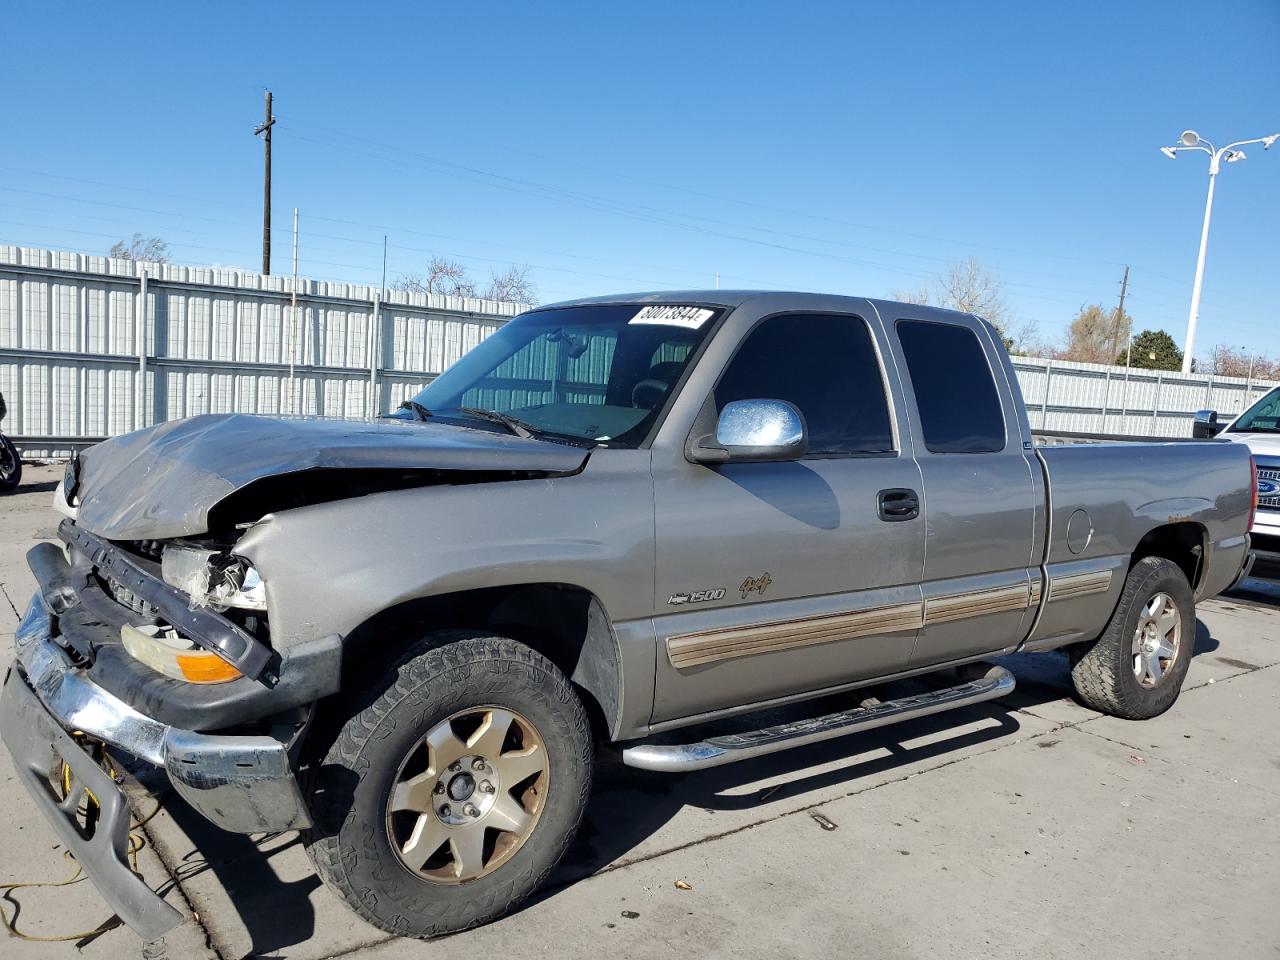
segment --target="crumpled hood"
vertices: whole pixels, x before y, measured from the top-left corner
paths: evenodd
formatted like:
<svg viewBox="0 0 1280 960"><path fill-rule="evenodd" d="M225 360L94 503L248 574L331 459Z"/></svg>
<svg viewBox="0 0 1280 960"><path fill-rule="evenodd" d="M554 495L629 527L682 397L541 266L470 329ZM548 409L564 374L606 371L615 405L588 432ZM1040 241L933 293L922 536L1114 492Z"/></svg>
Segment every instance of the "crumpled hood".
<svg viewBox="0 0 1280 960"><path fill-rule="evenodd" d="M112 540L163 539L207 532L209 510L232 493L262 478L318 469L473 471L523 471L565 475L581 469L589 453L587 449L443 424L392 419L345 421L313 418L291 419L232 414L206 415L165 423L97 444L81 454L77 523L93 533Z"/></svg>

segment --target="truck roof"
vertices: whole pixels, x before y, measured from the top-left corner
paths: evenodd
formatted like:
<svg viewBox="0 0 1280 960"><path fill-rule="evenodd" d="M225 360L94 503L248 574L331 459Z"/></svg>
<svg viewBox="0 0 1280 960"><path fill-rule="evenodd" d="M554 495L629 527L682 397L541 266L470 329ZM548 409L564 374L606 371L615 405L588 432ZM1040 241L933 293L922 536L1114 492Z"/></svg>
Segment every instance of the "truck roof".
<svg viewBox="0 0 1280 960"><path fill-rule="evenodd" d="M959 313L938 307L907 303L882 298L849 296L799 291L747 290L739 289L691 289L626 293L582 298L541 305L536 309L544 309L599 304L696 304L732 308L753 300L771 300L776 302L764 306L840 311L851 310L868 301L877 306L909 306L915 310L946 313Z"/></svg>

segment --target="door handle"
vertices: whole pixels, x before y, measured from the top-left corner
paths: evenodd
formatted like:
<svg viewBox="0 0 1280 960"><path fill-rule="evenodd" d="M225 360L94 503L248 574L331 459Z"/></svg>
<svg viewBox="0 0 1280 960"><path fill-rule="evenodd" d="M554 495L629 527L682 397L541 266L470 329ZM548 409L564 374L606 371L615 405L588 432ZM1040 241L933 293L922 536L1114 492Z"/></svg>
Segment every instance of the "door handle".
<svg viewBox="0 0 1280 960"><path fill-rule="evenodd" d="M879 491L878 496L878 513L881 521L892 522L906 521L919 517L920 507L918 494L914 490L907 488L890 488Z"/></svg>

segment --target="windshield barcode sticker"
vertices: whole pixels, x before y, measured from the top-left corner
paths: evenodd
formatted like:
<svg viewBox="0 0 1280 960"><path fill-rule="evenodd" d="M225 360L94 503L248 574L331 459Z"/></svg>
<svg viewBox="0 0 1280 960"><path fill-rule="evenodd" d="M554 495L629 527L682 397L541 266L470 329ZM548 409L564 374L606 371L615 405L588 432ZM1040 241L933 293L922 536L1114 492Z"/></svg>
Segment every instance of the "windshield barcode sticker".
<svg viewBox="0 0 1280 960"><path fill-rule="evenodd" d="M628 322L632 324L652 324L676 326L692 329L697 329L715 313L710 309L676 305L656 305L644 307Z"/></svg>

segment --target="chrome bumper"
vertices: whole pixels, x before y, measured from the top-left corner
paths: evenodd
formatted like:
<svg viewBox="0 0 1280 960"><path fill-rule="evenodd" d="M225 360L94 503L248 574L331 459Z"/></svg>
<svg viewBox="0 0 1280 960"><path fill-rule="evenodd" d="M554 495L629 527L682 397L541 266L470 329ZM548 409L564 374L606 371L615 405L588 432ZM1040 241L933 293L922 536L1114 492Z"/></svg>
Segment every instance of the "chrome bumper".
<svg viewBox="0 0 1280 960"><path fill-rule="evenodd" d="M224 829L239 833L270 832L305 828L312 824L291 767L289 753L298 732L291 728L285 736L204 734L175 728L148 717L93 682L52 639L53 618L39 594L33 598L14 637L19 671L49 715L65 731L78 731L165 769L176 791L200 814Z"/></svg>

